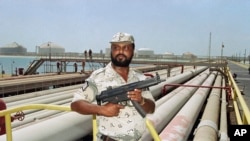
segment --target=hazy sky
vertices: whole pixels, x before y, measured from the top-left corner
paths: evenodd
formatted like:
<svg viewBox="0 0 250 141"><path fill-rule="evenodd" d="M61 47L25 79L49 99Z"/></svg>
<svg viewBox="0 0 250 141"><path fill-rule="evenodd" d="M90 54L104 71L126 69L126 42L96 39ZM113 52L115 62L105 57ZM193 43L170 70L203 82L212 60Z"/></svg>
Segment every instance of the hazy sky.
<svg viewBox="0 0 250 141"><path fill-rule="evenodd" d="M95 52L99 52L107 48L112 37L117 32L126 32L134 35L136 45L136 49L143 48L149 48L153 50L158 54L168 52L180 55L185 52L191 52L199 56L207 56L209 51L209 35L211 31L211 56L221 56L222 41L225 47L222 54L229 56L238 55L244 56L246 49L246 55L250 54L250 0L0 0L0 46L15 42L27 48L28 52L35 52L35 47L49 41L65 47L66 52L82 52L91 48Z"/></svg>

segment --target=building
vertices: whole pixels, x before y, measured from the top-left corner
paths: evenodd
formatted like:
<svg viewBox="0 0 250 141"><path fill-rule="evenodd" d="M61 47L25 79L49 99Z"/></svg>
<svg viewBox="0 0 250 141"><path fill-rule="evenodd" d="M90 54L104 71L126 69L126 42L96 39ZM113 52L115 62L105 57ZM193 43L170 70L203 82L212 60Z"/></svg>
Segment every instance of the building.
<svg viewBox="0 0 250 141"><path fill-rule="evenodd" d="M197 57L197 56L190 52L186 52L182 54L182 58L187 59L191 60L189 61L193 61L198 58Z"/></svg>
<svg viewBox="0 0 250 141"><path fill-rule="evenodd" d="M5 45L2 47L0 47L0 54L3 55L26 55L27 53L27 48L23 47L24 46L17 44L19 43L14 42L13 43Z"/></svg>
<svg viewBox="0 0 250 141"><path fill-rule="evenodd" d="M53 55L51 56L63 55L65 52L65 48L61 46L51 42L49 42L45 43L41 44L43 45L37 46L37 53L40 55Z"/></svg>
<svg viewBox="0 0 250 141"><path fill-rule="evenodd" d="M137 50L136 55L138 57L150 57L154 56L154 51L148 48L141 48Z"/></svg>
<svg viewBox="0 0 250 141"><path fill-rule="evenodd" d="M163 54L162 53L162 57L165 58L174 58L175 57L174 53L166 52Z"/></svg>
<svg viewBox="0 0 250 141"><path fill-rule="evenodd" d="M109 47L105 49L105 56L108 57L109 57L111 52L111 48Z"/></svg>

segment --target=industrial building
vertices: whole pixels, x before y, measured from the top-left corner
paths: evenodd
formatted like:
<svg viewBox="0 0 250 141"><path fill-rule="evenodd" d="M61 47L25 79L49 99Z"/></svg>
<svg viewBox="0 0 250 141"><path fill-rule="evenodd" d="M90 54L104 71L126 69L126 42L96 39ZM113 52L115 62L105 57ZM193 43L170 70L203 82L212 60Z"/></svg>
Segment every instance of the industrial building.
<svg viewBox="0 0 250 141"><path fill-rule="evenodd" d="M173 58L175 56L174 53L166 52L161 56L164 58Z"/></svg>
<svg viewBox="0 0 250 141"><path fill-rule="evenodd" d="M0 54L3 55L26 55L27 53L27 48L23 47L24 46L17 44L19 43L14 42L9 44L2 46L4 47L0 47Z"/></svg>
<svg viewBox="0 0 250 141"><path fill-rule="evenodd" d="M190 52L186 52L182 54L182 57L188 59L193 59L197 58L197 56Z"/></svg>
<svg viewBox="0 0 250 141"><path fill-rule="evenodd" d="M57 55L61 55L65 53L65 48L52 42L47 42L45 43L44 43L39 46L37 46L37 53L40 55L51 55L55 56Z"/></svg>
<svg viewBox="0 0 250 141"><path fill-rule="evenodd" d="M150 57L154 56L154 51L148 48L140 48L137 50L135 50L134 55L137 57ZM105 49L105 56L110 56L111 48L109 47Z"/></svg>
<svg viewBox="0 0 250 141"><path fill-rule="evenodd" d="M139 57L150 57L154 56L154 51L148 48L139 48L137 51L136 56Z"/></svg>

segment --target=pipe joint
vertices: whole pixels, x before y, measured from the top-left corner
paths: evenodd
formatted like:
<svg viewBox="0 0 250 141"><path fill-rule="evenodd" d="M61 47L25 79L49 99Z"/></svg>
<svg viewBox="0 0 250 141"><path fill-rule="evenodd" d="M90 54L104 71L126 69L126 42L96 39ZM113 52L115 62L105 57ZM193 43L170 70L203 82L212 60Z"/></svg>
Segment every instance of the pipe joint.
<svg viewBox="0 0 250 141"><path fill-rule="evenodd" d="M211 120L202 120L199 124L197 128L194 133L195 135L197 131L197 130L202 127L204 126L208 126L212 128L217 132L218 132L218 128L216 123Z"/></svg>
<svg viewBox="0 0 250 141"><path fill-rule="evenodd" d="M219 98L220 100L220 93L214 92L209 95L214 96L215 96Z"/></svg>

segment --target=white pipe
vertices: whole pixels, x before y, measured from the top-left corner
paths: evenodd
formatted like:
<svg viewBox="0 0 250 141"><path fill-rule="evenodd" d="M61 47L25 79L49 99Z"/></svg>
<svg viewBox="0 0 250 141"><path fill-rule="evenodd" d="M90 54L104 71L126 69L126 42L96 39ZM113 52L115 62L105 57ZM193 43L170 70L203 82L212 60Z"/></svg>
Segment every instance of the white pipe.
<svg viewBox="0 0 250 141"><path fill-rule="evenodd" d="M185 87L179 87L177 88L169 93L168 93L163 97L157 100L156 105L156 107L158 107L162 104L164 103L173 96L181 91L185 91ZM199 77L201 76L199 74L198 76L194 76L196 77L186 82L185 84L192 84L192 82L195 86L196 84L195 83L197 82L193 82L197 79L200 79ZM167 79L167 83L168 82L167 84L173 84L170 82L169 83Z"/></svg>
<svg viewBox="0 0 250 141"><path fill-rule="evenodd" d="M50 103L48 104L59 105L63 105L71 102L73 100L70 98L66 99L65 99L58 101ZM33 109L31 110L26 110L22 112L25 114L25 115L34 113L40 111L44 110L42 109ZM40 103L34 103L37 104L42 104ZM22 105L26 105L28 104L24 104Z"/></svg>
<svg viewBox="0 0 250 141"><path fill-rule="evenodd" d="M73 141L78 140L92 132L92 115L81 115L77 113L73 112L72 112L67 113L62 115L64 116L50 117L50 120L46 120L46 122L42 121L38 121L30 126L25 127L15 130L12 131L12 136L14 141ZM6 135L2 135L1 137L0 135L0 140L2 141L6 140Z"/></svg>
<svg viewBox="0 0 250 141"><path fill-rule="evenodd" d="M202 118L199 124L194 133L194 141L217 141L218 137L218 126L220 107L220 101L221 89L219 88L213 88L210 94L202 116ZM221 87L222 78L221 75L218 75L215 81L215 82L214 86L219 87Z"/></svg>
<svg viewBox="0 0 250 141"><path fill-rule="evenodd" d="M157 132L160 132L166 125L174 116L181 108L185 103L192 95L198 88L192 87L186 87L177 93L167 101L159 106L155 111L153 114L148 114L147 117L154 125L155 128ZM194 78L195 79L188 84L195 85L201 85L208 76L207 72L205 72ZM144 141L148 141L152 140L152 137L151 137L149 132L148 131L143 134L142 139ZM172 92L170 93L175 93L175 90ZM157 100L156 104L158 102Z"/></svg>
<svg viewBox="0 0 250 141"><path fill-rule="evenodd" d="M65 87L61 87L59 88L46 90L40 91L29 93L17 95L9 97L6 97L2 98L5 102L7 105L8 108L8 103L9 103L13 102L27 99L36 97L41 96L48 95L56 93L63 91L65 91L79 88L83 85L81 84L77 84L79 85L73 85Z"/></svg>
<svg viewBox="0 0 250 141"><path fill-rule="evenodd" d="M209 91L209 89L207 88L199 88L186 104L183 107L171 121L164 129L159 135L162 140L163 141L170 141L183 140L187 140L189 133L190 133L193 126L199 113L206 98ZM215 73L213 72L203 84L205 86L211 86L215 78Z"/></svg>
<svg viewBox="0 0 250 141"><path fill-rule="evenodd" d="M87 117L82 115L80 119L77 115L77 118L70 114L75 112L69 112L71 113L63 114L60 116L53 118L51 118L42 122L32 124L32 126L23 127L18 130L13 131L13 135L14 139L27 140L37 140L35 141L44 140L48 141L53 140L53 141L58 140L76 140L76 138L85 136L91 132L92 131L88 128L92 129L92 125L88 126L90 125L92 116L87 120L83 120L83 117ZM196 74L202 71L202 69L199 70L201 71L189 72L188 74L193 76L189 76L182 80L186 80L192 77L193 77L194 73ZM77 131L75 131L76 125L80 126L79 125L79 124L83 126L82 128ZM176 81L180 82L181 78L176 76ZM32 135L28 135L27 136L28 133L32 133ZM159 89L162 87L156 87ZM62 123L58 123L56 122L61 122L62 120ZM50 130L51 127L54 130ZM173 81L172 81L174 83L178 83ZM69 119L69 114L71 115ZM34 130L36 132L33 134ZM57 123L56 125L53 123ZM160 94L161 90L160 93L158 90L159 94ZM151 92L154 93L155 95L155 92ZM24 137L25 134L26 136Z"/></svg>
<svg viewBox="0 0 250 141"><path fill-rule="evenodd" d="M150 90L154 98L156 98L160 96L163 86L167 84L175 83L179 83L179 84L184 82L190 79L206 69L208 67L201 67L200 69L189 71L182 74L178 75L174 77L170 77L166 79L166 81L161 83L158 85L157 85L150 87ZM173 87L168 87L171 88Z"/></svg>
<svg viewBox="0 0 250 141"><path fill-rule="evenodd" d="M54 94L40 96L36 97L23 100L12 102L7 104L8 109L10 107L11 107L19 105L28 104L35 104L33 103L45 104L55 102L61 100L72 98L73 94L74 90L75 91L74 89L72 90L67 91L67 94L65 91L56 93Z"/></svg>
<svg viewBox="0 0 250 141"><path fill-rule="evenodd" d="M54 110L36 110L36 111L32 113L28 113L28 114L23 111L25 115L23 120L21 121L13 121L12 124L12 129L25 125L23 126L27 126L27 124L31 123L37 120L41 120L47 118L51 116L53 116L57 114L61 113L64 111ZM67 104L59 104L64 106L68 106L70 105L70 101L69 100Z"/></svg>
<svg viewBox="0 0 250 141"><path fill-rule="evenodd" d="M227 104L226 95L226 91L224 88L222 91L221 107L220 122L220 141L229 141L229 138L227 132L228 134L227 125ZM225 79L224 77L222 86L225 87Z"/></svg>

